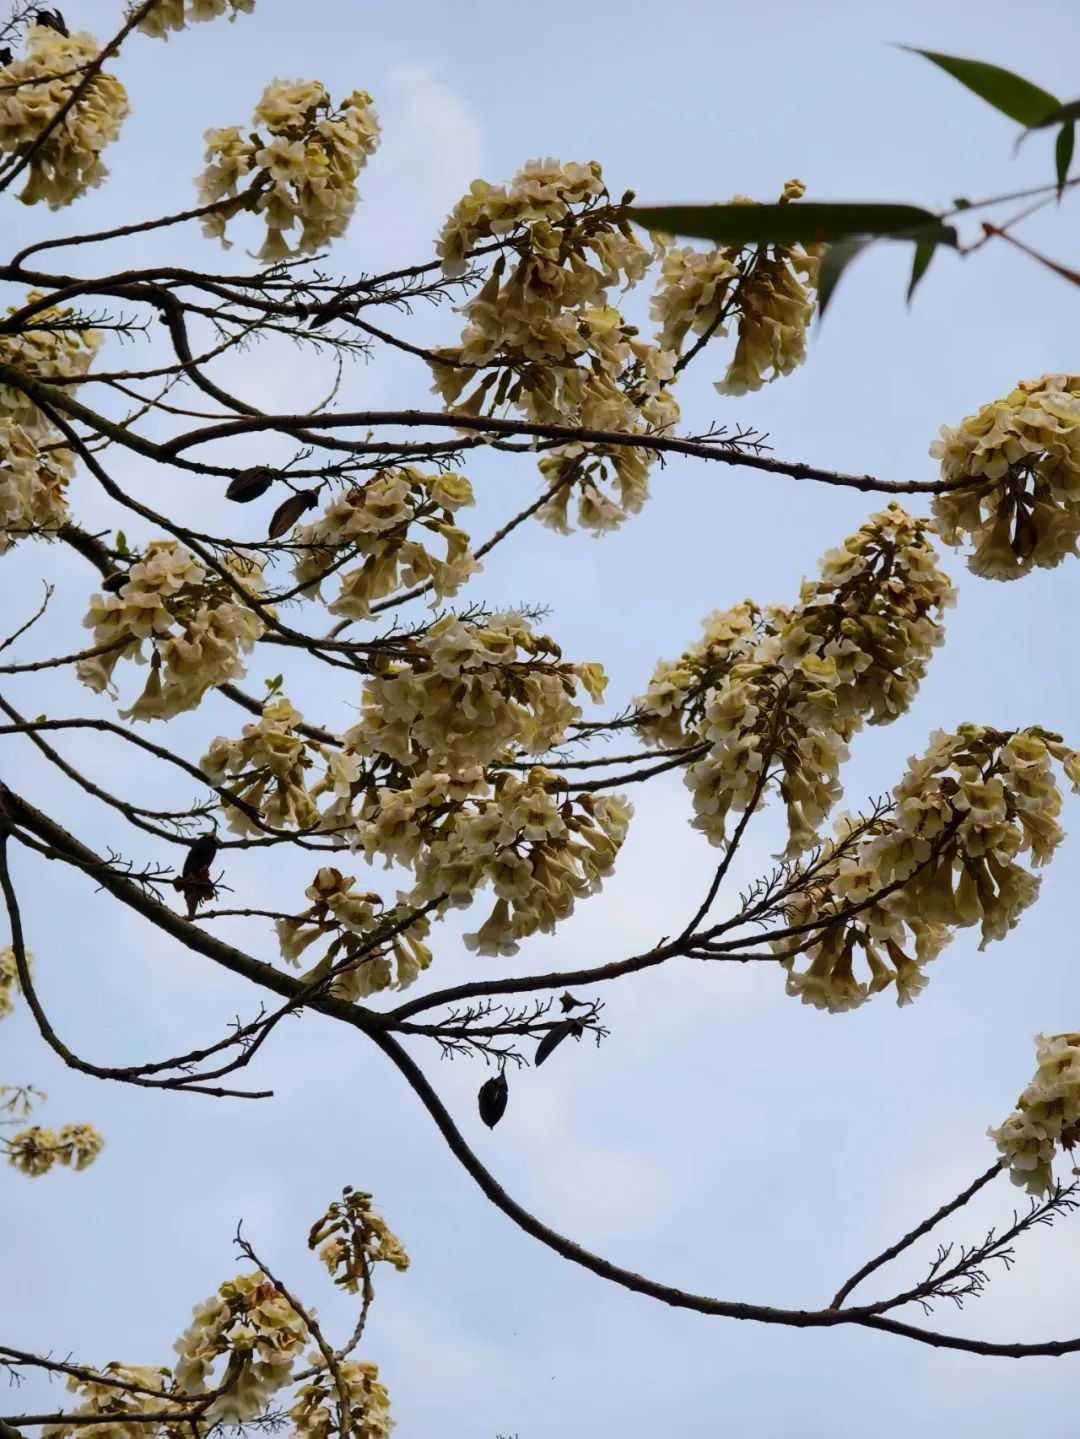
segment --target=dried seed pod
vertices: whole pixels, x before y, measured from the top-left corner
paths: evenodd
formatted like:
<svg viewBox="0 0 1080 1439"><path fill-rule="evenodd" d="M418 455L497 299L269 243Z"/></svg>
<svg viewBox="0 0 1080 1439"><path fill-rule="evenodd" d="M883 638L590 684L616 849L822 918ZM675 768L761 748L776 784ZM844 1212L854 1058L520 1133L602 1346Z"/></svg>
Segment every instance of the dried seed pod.
<svg viewBox="0 0 1080 1439"><path fill-rule="evenodd" d="M534 1056L534 1066L539 1067L547 1059L559 1044L572 1034L580 1035L582 1027L581 1022L577 1020L565 1020L551 1028L540 1042Z"/></svg>
<svg viewBox="0 0 1080 1439"><path fill-rule="evenodd" d="M215 833L201 835L190 848L182 870L183 877L190 877L208 869L215 859L219 846Z"/></svg>
<svg viewBox="0 0 1080 1439"><path fill-rule="evenodd" d="M488 1079L481 1087L478 1094L478 1106L481 1119L490 1128L494 1128L505 1112L508 1100L508 1084L505 1074L501 1072L498 1076Z"/></svg>
<svg viewBox="0 0 1080 1439"><path fill-rule="evenodd" d="M255 466L244 471L230 482L225 492L226 498L241 503L246 503L259 498L268 490L277 476L277 472L265 466Z"/></svg>
<svg viewBox="0 0 1080 1439"><path fill-rule="evenodd" d="M268 529L268 539L277 539L288 532L305 512L314 506L318 498L317 490L304 490L294 494L284 501L273 514Z"/></svg>
<svg viewBox="0 0 1080 1439"><path fill-rule="evenodd" d="M118 570L111 573L102 580L102 589L111 593L118 593L128 581L129 577L128 573L122 570Z"/></svg>

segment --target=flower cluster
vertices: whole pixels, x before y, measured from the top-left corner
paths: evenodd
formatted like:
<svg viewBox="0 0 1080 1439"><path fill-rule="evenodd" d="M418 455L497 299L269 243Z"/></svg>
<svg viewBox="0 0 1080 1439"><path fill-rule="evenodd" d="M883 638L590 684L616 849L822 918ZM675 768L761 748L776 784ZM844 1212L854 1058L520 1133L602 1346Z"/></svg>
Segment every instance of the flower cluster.
<svg viewBox="0 0 1080 1439"><path fill-rule="evenodd" d="M19 982L18 969L13 949L9 946L0 951L0 1019L9 1014L13 1008L13 994L19 990ZM28 965L32 960L32 954L27 950L26 958Z"/></svg>
<svg viewBox="0 0 1080 1439"><path fill-rule="evenodd" d="M26 55L0 67L0 153L17 154L31 149L28 182L18 197L27 204L45 201L53 210L65 206L102 181L107 172L100 153L116 137L128 109L126 92L115 76L98 70L59 124L43 139L43 133L82 82L87 65L101 53L95 38L83 31L65 35L50 27L34 23L27 32Z"/></svg>
<svg viewBox="0 0 1080 1439"><path fill-rule="evenodd" d="M273 264L294 254L315 252L344 234L358 200L356 178L379 143L379 124L368 93L354 90L336 110L320 81L274 81L265 89L253 116L254 131L246 135L238 125L206 131L206 169L198 182L200 204L230 201L202 220L205 234L224 240L227 218L244 208L264 217L268 233L258 258ZM299 224L301 232L293 250L284 237Z"/></svg>
<svg viewBox="0 0 1080 1439"><path fill-rule="evenodd" d="M481 775L423 774L406 789L381 789L358 827L367 856L385 855L411 864L417 881L408 902L467 907L489 883L496 897L491 913L475 932L465 935L466 946L482 955L513 955L521 939L538 932L549 933L572 912L577 901L598 891L613 868L633 811L623 795L566 794L564 780L554 772L536 766L522 776L501 772L491 788Z"/></svg>
<svg viewBox="0 0 1080 1439"><path fill-rule="evenodd" d="M10 305L6 311L9 322L26 306L36 307L27 320L18 322L18 328L0 336L0 360L35 380L62 380L70 382L86 375L103 341L102 332L78 321L72 310L52 305L37 307L45 297L41 291L31 290L26 294L24 306ZM0 420L10 421L34 440L41 442L56 439L56 432L39 408L18 387L0 384ZM76 386L65 384L65 392L70 393Z"/></svg>
<svg viewBox="0 0 1080 1439"><path fill-rule="evenodd" d="M378 1380L378 1366L368 1361L345 1360L340 1363L333 1379L324 1372L298 1389L295 1401L288 1413L298 1439L328 1439L337 1428L340 1397L338 1381L344 1384L347 1393L351 1422L349 1433L352 1439L387 1439L395 1424L390 1415L388 1391Z"/></svg>
<svg viewBox="0 0 1080 1439"><path fill-rule="evenodd" d="M574 698L580 685L598 702L607 681L600 665L563 663L559 648L550 637L535 634L523 616L509 611L472 624L449 614L432 625L419 640L411 642L407 658L381 658L382 673L365 681L360 722L345 734L346 742L361 755L383 755L412 773L445 769L454 774L491 763L511 746L536 755L562 743L568 726L582 716Z"/></svg>
<svg viewBox="0 0 1080 1439"><path fill-rule="evenodd" d="M197 558L177 541L154 541L132 567L118 592L94 595L84 625L93 631L94 645L104 652L78 662L78 677L93 690L115 692L111 677L120 658L145 663L144 643L150 641L150 673L143 692L123 715L138 719L165 719L197 707L208 690L244 674L240 654L249 652L266 626L220 574L211 575ZM223 565L240 591L257 597L262 588L262 567L255 558L234 552Z"/></svg>
<svg viewBox="0 0 1080 1439"><path fill-rule="evenodd" d="M66 492L71 472L70 452L55 450L43 454L27 431L9 420L0 418L0 555L19 538L28 535L53 535L69 519Z"/></svg>
<svg viewBox="0 0 1080 1439"><path fill-rule="evenodd" d="M308 1239L309 1250L318 1248L319 1256L333 1277L336 1286L351 1294L368 1285L370 1265L384 1261L403 1273L408 1268L409 1259L400 1242L372 1207L372 1194L344 1188L342 1200L332 1203L325 1214L312 1226Z"/></svg>
<svg viewBox="0 0 1080 1439"><path fill-rule="evenodd" d="M97 1157L104 1145L103 1137L87 1123L65 1124L57 1131L39 1126L33 1126L16 1134L9 1140L4 1141L9 1162L22 1173L35 1177L45 1174L56 1164L83 1170Z"/></svg>
<svg viewBox="0 0 1080 1439"><path fill-rule="evenodd" d="M216 737L199 765L212 784L222 786L229 777L237 777L226 792L240 802L234 805L222 800L229 828L240 835L258 834L262 828L256 817L276 829L334 828L347 807L362 769L358 760L337 747L304 738L299 728L303 718L285 697L268 700L258 721L245 725L238 740ZM331 811L321 812L317 802L325 793L334 796ZM313 784L310 775L318 765L319 773Z"/></svg>
<svg viewBox="0 0 1080 1439"><path fill-rule="evenodd" d="M319 595L320 581L331 571L336 572L351 555L363 559L363 565L344 571L338 596L326 606L331 613L353 619L369 618L373 601L393 593L399 586L429 583L437 600L452 596L479 567L469 550L469 536L454 523L457 509L473 505L472 489L466 477L452 473L427 475L410 466L378 473L365 484L341 494L331 502L317 522L296 529L290 541L304 552L294 569L296 578L309 594ZM433 554L411 533L414 527L422 527L446 546L443 558Z"/></svg>
<svg viewBox="0 0 1080 1439"><path fill-rule="evenodd" d="M467 906L489 884L497 897L493 912L466 944L484 954L514 953L521 937L551 929L610 874L628 826L631 808L620 795L569 794L561 776L539 766L521 770L518 755L539 754L558 744L582 711L574 701L579 685L599 700L606 679L598 665L564 663L552 640L535 634L521 616L508 613L470 624L448 615L408 645L405 656L380 658L384 672L365 681L360 722L345 734L342 755L298 735L298 717L286 700L274 701L238 741L216 740L201 767L215 782L237 773L241 782L230 789L245 807L229 814L231 826L247 831L253 810L272 823L332 830L370 862L377 858L411 869L415 885L390 908L335 867L321 868L305 895L312 902L305 912L276 921L283 956L291 963L320 938L332 943L304 980L325 981L336 996L358 1000L389 986L406 987L430 961L427 920L417 909ZM326 772L314 786L305 774L318 760ZM315 803L321 793L333 793L330 808L320 811Z"/></svg>
<svg viewBox="0 0 1080 1439"><path fill-rule="evenodd" d="M947 544L960 545L967 536L974 547L967 564L976 575L1005 581L1022 576L1035 567L1053 568L1068 554L1076 554L1080 527L1080 376L1056 374L1020 384L1003 399L988 404L953 429L944 426L929 452L941 461L942 479L961 485L934 498L933 510L938 531Z"/></svg>
<svg viewBox="0 0 1080 1439"><path fill-rule="evenodd" d="M737 346L724 378L715 384L719 393L736 396L761 388L767 382L792 372L805 358L806 332L815 307L814 295L822 246L772 245L748 248L732 247L700 251L689 247L669 249L663 257L660 282L652 302L651 317L661 325L656 339L661 349L678 354L691 333L701 341L726 334L733 317L737 324ZM806 192L802 181L790 180L785 186L780 203L796 201ZM742 196L732 203L756 203Z"/></svg>
<svg viewBox="0 0 1080 1439"><path fill-rule="evenodd" d="M307 1324L275 1286L260 1270L223 1283L217 1292L193 1310L193 1321L175 1345L179 1358L175 1368L176 1388L183 1394L198 1394L220 1386L223 1392L213 1400L204 1417L207 1421L235 1426L260 1416L271 1396L290 1381L292 1369L308 1337ZM223 1376L211 1378L216 1361L227 1354L228 1360Z"/></svg>
<svg viewBox="0 0 1080 1439"><path fill-rule="evenodd" d="M1080 1034L1067 1033L1051 1036L1036 1035L1036 1074L1018 1099L1016 1108L1001 1125L987 1131L997 1146L1014 1182L1035 1195L1045 1194L1054 1188L1052 1163L1059 1149L1072 1151L1080 1140Z"/></svg>
<svg viewBox="0 0 1080 1439"><path fill-rule="evenodd" d="M158 0L158 2L139 23L138 29L152 37L168 39L170 32L178 31L193 23L205 21L227 14L230 21L234 21L239 13L253 13L255 0Z"/></svg>
<svg viewBox="0 0 1080 1439"><path fill-rule="evenodd" d="M936 732L925 755L910 761L908 771L894 791L891 811L868 822L841 821L836 840L790 882L791 896L780 905L786 929L772 943L788 971L787 990L807 1003L835 1012L852 1008L895 981L899 1004L908 1003L927 983L922 967L939 953L956 929L979 925L982 945L1003 938L1037 897L1040 881L1018 859L1025 855L1035 867L1050 861L1063 835L1057 821L1062 801L1052 765L1057 761L1074 789L1080 789L1080 756L1037 727L1007 734L968 724L953 734ZM858 953L866 960L867 979L856 978L853 964ZM806 954L807 968L796 971L793 949Z"/></svg>
<svg viewBox="0 0 1080 1439"><path fill-rule="evenodd" d="M399 905L385 912L379 894L354 890L355 878L333 867L322 867L305 893L311 904L304 913L275 921L282 957L297 965L301 955L313 942L332 936L332 942L318 963L302 976L307 983L325 982L332 997L350 1001L362 999L394 985L400 990L410 985L431 962L431 952L425 941L430 927L425 915L412 915L403 897Z"/></svg>
<svg viewBox="0 0 1080 1439"><path fill-rule="evenodd" d="M573 205L595 205L607 196L598 163L560 165L556 160L534 160L519 171L509 185L496 186L477 178L447 218L438 241L437 252L446 275L458 277L466 273L471 252L481 242L512 236L539 226L553 227L570 219Z"/></svg>
<svg viewBox="0 0 1080 1439"><path fill-rule="evenodd" d="M616 530L631 514L639 513L649 495L649 472L657 452L638 446L573 443L553 449L540 459L538 467L549 491L549 498L537 514L544 524L562 534L572 533L567 512L572 498L576 500L576 520L580 527L596 535Z"/></svg>
<svg viewBox="0 0 1080 1439"><path fill-rule="evenodd" d="M892 504L823 558L820 579L803 582L798 605L760 610L749 601L705 618L703 639L676 661L661 661L638 704L640 729L650 742L697 751L685 778L694 795L695 823L714 843L726 843L728 816L760 803L774 777L787 808L789 859L819 843L818 828L840 796L839 771L848 741L864 723L887 724L909 707L934 648L943 641L942 612L954 596L927 536L929 526Z"/></svg>
<svg viewBox="0 0 1080 1439"><path fill-rule="evenodd" d="M61 437L39 408L17 387L0 384L0 554L21 535L53 533L69 519L65 492L75 464L71 452L62 446ZM73 379L86 374L103 339L98 331L75 324L71 311L52 306L37 310L18 331L0 337L0 362L14 366L33 379ZM43 298L40 292L30 291L25 302L31 306ZM10 306L7 312L10 318L22 307Z"/></svg>
<svg viewBox="0 0 1080 1439"><path fill-rule="evenodd" d="M167 1386L171 1376L170 1369L130 1365L114 1362L105 1366L97 1378L69 1376L66 1389L80 1396L82 1401L72 1413L83 1422L51 1424L42 1429L43 1439L71 1439L86 1432L88 1419L95 1415L92 1426L99 1439L144 1439L149 1434L160 1434L160 1426L144 1416L169 1410ZM113 1416L107 1420L96 1416Z"/></svg>
<svg viewBox="0 0 1080 1439"><path fill-rule="evenodd" d="M674 376L674 355L643 340L607 297L612 286L630 287L642 277L653 257L632 232L620 205L611 202L598 165L533 160L508 185L496 187L477 180L447 220L438 247L446 274L459 275L472 248L490 236L505 243L484 285L461 306L466 323L459 346L438 350L433 364L434 388L448 406L467 415L512 405L528 418L543 423L578 423L590 428L645 433L671 427L679 413L669 387ZM565 529L571 488L578 491L581 524L598 532L615 527L645 499L648 451L631 458L614 450L576 445L553 452L542 471L554 494L542 517L556 528ZM598 488L598 481L613 482L621 497L618 505Z"/></svg>

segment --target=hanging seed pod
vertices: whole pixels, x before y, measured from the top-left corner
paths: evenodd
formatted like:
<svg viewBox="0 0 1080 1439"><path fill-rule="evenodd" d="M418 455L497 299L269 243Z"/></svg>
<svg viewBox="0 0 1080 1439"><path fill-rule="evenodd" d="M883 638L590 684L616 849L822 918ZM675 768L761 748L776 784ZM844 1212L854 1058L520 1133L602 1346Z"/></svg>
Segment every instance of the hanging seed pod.
<svg viewBox="0 0 1080 1439"><path fill-rule="evenodd" d="M190 877L197 874L201 871L207 871L215 859L219 846L216 834L210 833L201 836L193 843L188 852L182 871L183 877Z"/></svg>
<svg viewBox="0 0 1080 1439"><path fill-rule="evenodd" d="M572 1009L576 1007L582 1007L588 1002L577 1000L566 991L560 998L560 1004L563 1014L567 1013Z"/></svg>
<svg viewBox="0 0 1080 1439"><path fill-rule="evenodd" d="M481 1086L478 1095L478 1106L481 1119L490 1129L494 1128L505 1112L508 1100L508 1083L504 1072L497 1076L489 1079Z"/></svg>
<svg viewBox="0 0 1080 1439"><path fill-rule="evenodd" d="M572 1034L580 1035L582 1026L580 1021L574 1020L564 1020L549 1030L539 1044L534 1056L534 1066L539 1067L547 1059L559 1044Z"/></svg>
<svg viewBox="0 0 1080 1439"><path fill-rule="evenodd" d="M111 573L102 580L102 589L111 593L118 593L128 581L129 577L127 571L118 570Z"/></svg>
<svg viewBox="0 0 1080 1439"><path fill-rule="evenodd" d="M273 514L268 529L268 538L273 540L279 538L291 529L305 512L314 506L318 498L317 490L304 490L294 494L284 501Z"/></svg>
<svg viewBox="0 0 1080 1439"><path fill-rule="evenodd" d="M226 498L241 503L246 503L259 498L265 493L276 478L276 472L264 466L255 466L244 471L230 482L225 492Z"/></svg>

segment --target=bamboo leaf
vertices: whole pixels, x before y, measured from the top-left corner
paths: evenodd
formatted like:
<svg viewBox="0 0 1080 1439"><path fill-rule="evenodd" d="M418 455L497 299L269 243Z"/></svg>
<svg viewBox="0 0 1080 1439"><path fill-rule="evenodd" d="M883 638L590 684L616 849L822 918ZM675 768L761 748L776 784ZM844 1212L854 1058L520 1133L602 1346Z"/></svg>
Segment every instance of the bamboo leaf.
<svg viewBox="0 0 1080 1439"><path fill-rule="evenodd" d="M1075 122L1071 121L1063 125L1058 135L1055 147L1055 159L1058 188L1058 198L1060 199L1066 184L1075 146Z"/></svg>
<svg viewBox="0 0 1080 1439"><path fill-rule="evenodd" d="M908 286L906 298L910 306L915 290L928 269L937 248L933 242L920 241L915 246L911 277Z"/></svg>
<svg viewBox="0 0 1080 1439"><path fill-rule="evenodd" d="M1026 127L1036 126L1061 103L1053 95L1007 69L985 62L958 57L902 45L905 50L922 56L932 62L993 107Z"/></svg>
<svg viewBox="0 0 1080 1439"><path fill-rule="evenodd" d="M874 202L800 202L762 205L735 204L632 207L628 216L646 229L710 240L719 245L833 243L865 236L872 237L911 238L908 232L919 231L921 239L936 236L939 243L956 245L956 232L931 211L911 205Z"/></svg>

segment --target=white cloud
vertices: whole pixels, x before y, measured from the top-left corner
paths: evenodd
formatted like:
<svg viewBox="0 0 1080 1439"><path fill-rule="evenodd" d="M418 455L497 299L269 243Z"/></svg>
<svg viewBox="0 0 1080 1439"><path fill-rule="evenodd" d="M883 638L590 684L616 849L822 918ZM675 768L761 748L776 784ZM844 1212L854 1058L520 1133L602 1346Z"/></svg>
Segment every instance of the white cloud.
<svg viewBox="0 0 1080 1439"><path fill-rule="evenodd" d="M483 128L471 105L450 85L440 79L434 67L424 64L396 65L387 76L388 97L380 162L400 179L407 180L414 192L423 196L427 208L441 210L449 208L483 169L485 145Z"/></svg>

